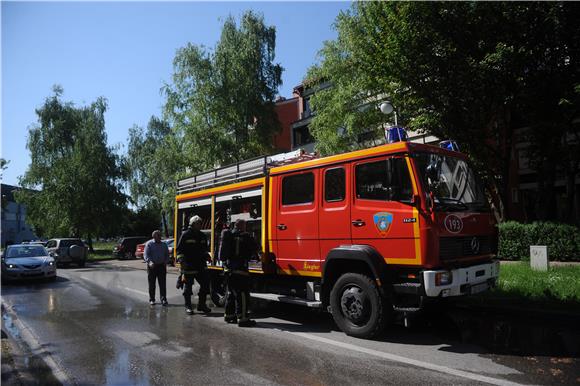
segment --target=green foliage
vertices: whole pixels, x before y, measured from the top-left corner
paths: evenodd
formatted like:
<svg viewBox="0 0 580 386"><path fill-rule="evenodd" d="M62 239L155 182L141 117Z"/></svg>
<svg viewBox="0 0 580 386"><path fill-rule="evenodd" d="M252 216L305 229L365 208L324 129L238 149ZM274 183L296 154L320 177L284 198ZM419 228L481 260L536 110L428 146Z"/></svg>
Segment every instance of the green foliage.
<svg viewBox="0 0 580 386"><path fill-rule="evenodd" d="M381 136L383 127L393 121L391 116L381 115L376 108L381 101L389 99L397 109L403 125L413 130L426 131L441 138L455 138L478 164L486 167L490 176L500 176L504 196L508 178L513 134L515 129L527 123L527 118L539 128L530 138L534 143L532 149L543 149L537 162L566 163L567 173L577 173L578 147L565 148L558 156L557 150L561 140L571 134L578 136L578 124L573 125L573 117L578 115L580 100L575 90L580 81L578 54L580 47L580 31L577 27L580 11L579 3L437 2L374 2L355 2L349 11L340 14L336 21L338 40L326 42L320 53L321 62L309 70L307 84L329 82L333 86L312 96L312 108L316 113L311 125L312 134L318 142L318 149L325 154L341 152L361 145L360 138L369 131L375 138ZM541 135L550 135L550 143ZM344 128L344 136L337 128Z"/></svg>
<svg viewBox="0 0 580 386"><path fill-rule="evenodd" d="M233 17L228 17L223 26L220 39L213 51L190 43L178 50L174 62L173 83L164 87L166 98L165 113L175 132L175 137L182 145L180 154L191 173L271 152L272 136L280 129L274 107L274 100L281 81L282 66L274 64L275 52L275 28L266 26L262 17L247 11L242 17L238 26Z"/></svg>
<svg viewBox="0 0 580 386"><path fill-rule="evenodd" d="M512 221L499 224L499 255L502 259L513 260L529 260L530 248L531 245L546 245L548 248L549 259L558 261L571 260L580 261L580 230L575 226L545 222L538 222L530 224L523 224Z"/></svg>
<svg viewBox="0 0 580 386"><path fill-rule="evenodd" d="M27 206L28 222L45 237L70 236L87 237L109 231L118 224L118 219L126 203L126 198L122 192L122 180L123 176L119 158L112 149L107 146L104 115L107 107L106 101L102 98L86 107L76 107L71 103L63 103L60 99L62 88L54 88L55 94L46 99L42 107L36 110L38 117L38 124L30 128L27 146L31 156L31 163L20 182L23 187L37 191L23 189L15 194L17 200Z"/></svg>
<svg viewBox="0 0 580 386"><path fill-rule="evenodd" d="M128 171L128 179L130 192L134 203L140 208L151 208L156 211L162 220L166 233L170 229L172 224L171 220L173 211L176 175L185 168L182 160L179 143L167 122L152 115L146 130L136 126L129 130L129 140L126 164Z"/></svg>

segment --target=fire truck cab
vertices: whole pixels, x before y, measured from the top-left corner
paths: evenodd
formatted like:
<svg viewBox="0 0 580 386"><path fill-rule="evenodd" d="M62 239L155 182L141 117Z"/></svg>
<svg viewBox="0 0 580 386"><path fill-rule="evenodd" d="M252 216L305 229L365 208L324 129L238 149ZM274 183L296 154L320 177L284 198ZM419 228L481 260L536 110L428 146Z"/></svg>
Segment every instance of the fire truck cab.
<svg viewBox="0 0 580 386"><path fill-rule="evenodd" d="M176 241L191 216L198 215L204 220L203 231L207 233L212 262L208 268L211 273L212 300L219 306L223 305L222 264L217 258L221 231L239 218L246 219L248 229L261 247L261 253L250 265L253 297L298 304L330 311L339 329L352 336L369 338L378 334L396 312L407 314L421 309L425 299L467 295L486 290L494 285L499 274L499 264L493 260L497 251L497 228L481 183L464 154L429 145L399 142L319 159L299 152L252 159L178 181L175 219Z"/></svg>

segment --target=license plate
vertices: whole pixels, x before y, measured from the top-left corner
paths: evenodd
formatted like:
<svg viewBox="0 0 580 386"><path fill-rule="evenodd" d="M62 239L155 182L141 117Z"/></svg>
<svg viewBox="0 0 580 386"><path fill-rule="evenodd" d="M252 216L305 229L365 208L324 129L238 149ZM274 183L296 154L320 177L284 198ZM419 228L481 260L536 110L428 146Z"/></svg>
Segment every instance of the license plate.
<svg viewBox="0 0 580 386"><path fill-rule="evenodd" d="M471 294L475 294L480 293L486 291L489 287L488 283L486 282L478 284L477 284L470 287L470 292Z"/></svg>
<svg viewBox="0 0 580 386"><path fill-rule="evenodd" d="M31 271L27 271L22 273L23 276L36 276L41 274L43 273L39 270L35 270Z"/></svg>

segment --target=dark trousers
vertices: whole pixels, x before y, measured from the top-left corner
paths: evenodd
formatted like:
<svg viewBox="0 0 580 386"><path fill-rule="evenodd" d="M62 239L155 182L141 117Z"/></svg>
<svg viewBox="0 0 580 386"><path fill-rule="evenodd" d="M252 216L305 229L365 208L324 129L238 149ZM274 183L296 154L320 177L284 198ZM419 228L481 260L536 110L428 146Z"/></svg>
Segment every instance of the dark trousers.
<svg viewBox="0 0 580 386"><path fill-rule="evenodd" d="M148 266L148 274L149 294L150 300L155 300L156 286L156 281L158 281L160 290L161 300L166 300L166 265L162 263L163 264L156 264L152 267Z"/></svg>
<svg viewBox="0 0 580 386"><path fill-rule="evenodd" d="M225 317L231 317L235 315L238 319L247 319L250 299L250 295L249 291L250 287L250 279L248 275L230 273L227 277L227 292L225 308Z"/></svg>
<svg viewBox="0 0 580 386"><path fill-rule="evenodd" d="M195 279L200 286L199 293L199 300L198 304L205 304L207 294L209 293L209 279L206 268L204 269L192 274L183 274L184 288L183 294L185 301L185 305L187 308L191 308L191 297L193 293L192 289Z"/></svg>

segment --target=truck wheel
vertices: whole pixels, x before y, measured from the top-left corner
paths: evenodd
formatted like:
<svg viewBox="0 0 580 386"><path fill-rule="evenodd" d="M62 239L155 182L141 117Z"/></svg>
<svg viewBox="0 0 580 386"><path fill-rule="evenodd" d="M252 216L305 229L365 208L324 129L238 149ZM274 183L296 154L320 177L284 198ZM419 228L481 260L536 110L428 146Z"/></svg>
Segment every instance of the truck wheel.
<svg viewBox="0 0 580 386"><path fill-rule="evenodd" d="M348 335L360 338L371 338L380 333L385 323L387 310L384 302L374 281L365 275L354 273L346 273L339 278L333 287L330 296L330 302L333 318L340 329Z"/></svg>
<svg viewBox="0 0 580 386"><path fill-rule="evenodd" d="M224 307L226 298L226 289L224 283L223 277L216 275L212 275L210 282L210 296L212 301L216 307Z"/></svg>

